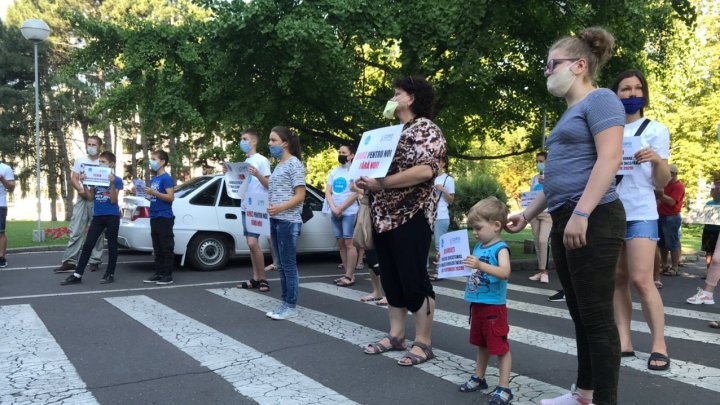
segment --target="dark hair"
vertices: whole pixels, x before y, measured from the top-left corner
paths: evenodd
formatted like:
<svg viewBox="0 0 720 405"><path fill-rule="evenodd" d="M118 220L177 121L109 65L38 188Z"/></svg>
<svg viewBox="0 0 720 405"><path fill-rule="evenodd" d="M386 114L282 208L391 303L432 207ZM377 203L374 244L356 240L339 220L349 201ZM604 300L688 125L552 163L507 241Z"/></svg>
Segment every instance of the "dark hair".
<svg viewBox="0 0 720 405"><path fill-rule="evenodd" d="M240 134L247 134L256 139L257 140L261 139L260 138L260 134L258 130L254 128L249 128L245 130Z"/></svg>
<svg viewBox="0 0 720 405"><path fill-rule="evenodd" d="M350 143L343 143L340 145L340 149L341 147L345 147L349 150L350 154L355 154L356 150L356 146L354 144Z"/></svg>
<svg viewBox="0 0 720 405"><path fill-rule="evenodd" d="M645 101L645 105L641 110L641 116L644 116L644 108L648 106L650 102L649 87L646 79L644 75L641 71L635 69L631 69L623 72L618 75L615 79L611 87L612 91L617 94L618 92L620 83L625 79L633 77L637 77L641 84L643 88L643 93Z"/></svg>
<svg viewBox="0 0 720 405"><path fill-rule="evenodd" d="M104 151L98 156L101 158L105 158L108 162L112 163L116 163L116 158L115 154L109 151Z"/></svg>
<svg viewBox="0 0 720 405"><path fill-rule="evenodd" d="M411 111L418 117L424 117L430 119L434 119L435 93L432 86L427 80L420 76L414 75L395 79L393 83L393 88L401 89L410 95L414 96L414 100L410 107Z"/></svg>
<svg viewBox="0 0 720 405"><path fill-rule="evenodd" d="M613 35L601 27L592 27L586 29L571 37L570 36L561 38L551 46L550 51L561 48L567 52L570 56L587 59L588 64L588 70L592 79L596 79L600 69L612 56L614 41Z"/></svg>
<svg viewBox="0 0 720 405"><path fill-rule="evenodd" d="M165 163L163 167L167 165L169 162L169 158L168 153L161 149L159 149L152 152L152 156L154 156L158 159L164 161Z"/></svg>
<svg viewBox="0 0 720 405"><path fill-rule="evenodd" d="M541 151L536 154L536 158L541 156L545 158L547 161L547 152L543 151Z"/></svg>
<svg viewBox="0 0 720 405"><path fill-rule="evenodd" d="M93 139L95 139L98 143L99 146L102 146L103 142L101 138L100 137L95 135L92 135L88 137L88 140Z"/></svg>
<svg viewBox="0 0 720 405"><path fill-rule="evenodd" d="M271 132L275 133L279 136L281 140L288 143L288 149L290 153L300 160L302 160L301 155L301 149L298 135L293 132L289 129L283 126L277 126L272 128Z"/></svg>

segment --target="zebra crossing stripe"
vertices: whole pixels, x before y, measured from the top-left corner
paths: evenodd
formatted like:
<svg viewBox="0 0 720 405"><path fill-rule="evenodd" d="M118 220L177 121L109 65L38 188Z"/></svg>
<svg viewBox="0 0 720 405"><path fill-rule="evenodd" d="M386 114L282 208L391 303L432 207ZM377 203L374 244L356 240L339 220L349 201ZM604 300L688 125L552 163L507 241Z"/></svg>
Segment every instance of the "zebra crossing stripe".
<svg viewBox="0 0 720 405"><path fill-rule="evenodd" d="M667 337L694 341L716 345L720 345L720 334L700 331L670 326L665 325L665 336ZM566 319L571 319L568 309L551 307L511 300L506 300L506 304L509 309L536 314ZM434 286L434 291L443 295L464 300L464 291L442 287ZM650 330L646 322L632 320L631 323L631 330L637 332L650 333Z"/></svg>
<svg viewBox="0 0 720 405"><path fill-rule="evenodd" d="M298 307L300 316L287 320L302 326L360 347L364 347L369 343L382 339L386 332L367 327L317 311L306 308ZM437 358L429 362L421 364L415 367L437 377L458 385L465 382L475 369L475 360L468 359L439 349L433 348ZM568 390L541 381L512 373L511 378L511 387L515 396L512 404L537 404L543 398L549 398L565 394ZM279 304L279 300L253 292L233 288L229 289L212 289L208 291L243 305L251 307L264 312L273 309ZM496 368L488 367L487 371L488 383L491 387L497 384L498 372ZM404 355L400 352L386 352L381 355L398 360ZM357 355L363 355L359 350Z"/></svg>
<svg viewBox="0 0 720 405"><path fill-rule="evenodd" d="M261 404L298 403L329 404L355 404L357 403L328 388L276 360L237 341L146 296L129 296L104 298L111 304L199 362L232 384L239 393Z"/></svg>
<svg viewBox="0 0 720 405"><path fill-rule="evenodd" d="M720 316L716 313L694 310L665 306L664 311L666 315L705 321L716 321ZM540 295L548 297L557 291L555 290L526 286L514 284L508 284L507 286L508 290ZM466 282L466 278L462 277L454 277L446 279L449 280L459 282L464 284ZM632 308L635 310L641 311L642 307L640 303L636 302L632 302Z"/></svg>
<svg viewBox="0 0 720 405"><path fill-rule="evenodd" d="M623 357L621 365L645 373L663 377L683 383L707 389L716 392L720 392L720 369L683 361L672 359L671 367L669 371L658 372L647 370L647 364L649 354L635 351L636 357ZM576 356L576 343L573 339L511 325L509 340L565 354ZM358 291L322 283L304 283L299 286L350 300L358 300L365 293ZM469 329L466 315L460 315L450 312L437 309L433 321L460 328ZM432 286L437 295L447 295L446 290L458 291L436 286ZM454 292L451 297L455 297Z"/></svg>
<svg viewBox="0 0 720 405"><path fill-rule="evenodd" d="M48 404L52 403L97 404L97 400L87 388L74 367L37 314L29 304L0 306L0 404Z"/></svg>

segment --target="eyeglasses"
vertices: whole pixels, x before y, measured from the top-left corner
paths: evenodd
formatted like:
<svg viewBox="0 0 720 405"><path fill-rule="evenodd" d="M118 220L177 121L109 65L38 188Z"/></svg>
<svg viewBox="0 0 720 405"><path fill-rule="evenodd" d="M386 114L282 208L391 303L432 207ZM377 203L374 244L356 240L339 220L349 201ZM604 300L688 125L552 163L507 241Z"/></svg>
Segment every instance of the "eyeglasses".
<svg viewBox="0 0 720 405"><path fill-rule="evenodd" d="M560 63L567 61L577 61L581 58L555 58L557 59L552 59L548 60L547 64L544 71L547 73L552 73L554 70L557 64Z"/></svg>

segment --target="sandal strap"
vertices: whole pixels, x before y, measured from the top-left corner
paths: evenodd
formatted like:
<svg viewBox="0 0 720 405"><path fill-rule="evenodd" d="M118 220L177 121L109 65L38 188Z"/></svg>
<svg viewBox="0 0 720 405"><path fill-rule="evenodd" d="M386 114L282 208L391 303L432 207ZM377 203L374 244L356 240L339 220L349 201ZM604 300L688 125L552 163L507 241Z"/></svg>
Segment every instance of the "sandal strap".
<svg viewBox="0 0 720 405"><path fill-rule="evenodd" d="M429 346L421 342L415 341L414 341L412 345L413 346L421 348L426 357L430 358L431 355L432 357L432 350L431 346Z"/></svg>
<svg viewBox="0 0 720 405"><path fill-rule="evenodd" d="M403 350L405 349L405 345L403 344L405 339L403 338L397 338L389 334L388 334L384 337L386 338L390 341L391 347L394 349L399 349Z"/></svg>

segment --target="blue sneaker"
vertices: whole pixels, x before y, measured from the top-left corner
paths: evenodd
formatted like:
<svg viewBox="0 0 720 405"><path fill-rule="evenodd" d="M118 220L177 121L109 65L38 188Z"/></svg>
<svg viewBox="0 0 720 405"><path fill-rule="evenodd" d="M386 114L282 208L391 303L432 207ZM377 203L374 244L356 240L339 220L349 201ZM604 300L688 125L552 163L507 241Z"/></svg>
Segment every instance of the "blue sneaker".
<svg viewBox="0 0 720 405"><path fill-rule="evenodd" d="M283 304L270 311L265 314L267 317L272 318L273 316L274 315L279 313L283 311L286 307L286 306L287 305Z"/></svg>
<svg viewBox="0 0 720 405"><path fill-rule="evenodd" d="M488 403L490 405L506 405L510 403L514 396L509 388L505 388L503 387L497 386L494 392L492 393Z"/></svg>
<svg viewBox="0 0 720 405"><path fill-rule="evenodd" d="M291 318L297 317L298 316L298 312L296 308L294 308L284 307L283 310L277 313L272 315L271 318L274 320L285 320Z"/></svg>

